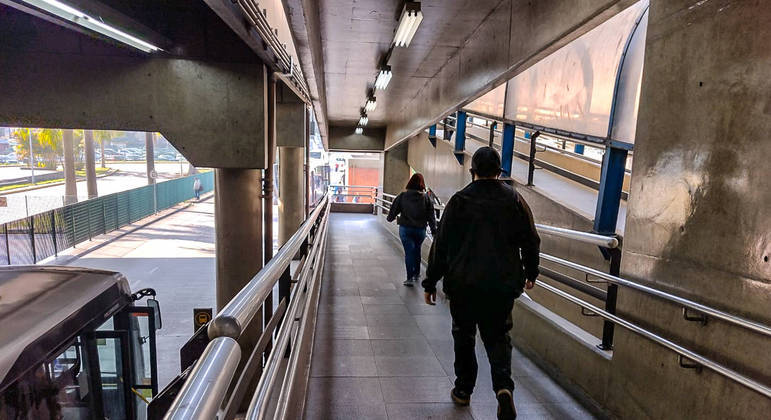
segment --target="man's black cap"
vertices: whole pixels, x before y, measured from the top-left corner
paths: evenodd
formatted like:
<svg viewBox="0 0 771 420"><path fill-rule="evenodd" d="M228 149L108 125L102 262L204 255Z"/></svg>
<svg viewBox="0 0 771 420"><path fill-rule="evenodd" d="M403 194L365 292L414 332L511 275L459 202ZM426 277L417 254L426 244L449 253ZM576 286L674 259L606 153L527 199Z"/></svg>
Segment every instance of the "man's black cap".
<svg viewBox="0 0 771 420"><path fill-rule="evenodd" d="M473 154L471 169L477 176L484 177L490 177L498 175L501 170L501 160L500 156L496 150L490 147L481 147Z"/></svg>

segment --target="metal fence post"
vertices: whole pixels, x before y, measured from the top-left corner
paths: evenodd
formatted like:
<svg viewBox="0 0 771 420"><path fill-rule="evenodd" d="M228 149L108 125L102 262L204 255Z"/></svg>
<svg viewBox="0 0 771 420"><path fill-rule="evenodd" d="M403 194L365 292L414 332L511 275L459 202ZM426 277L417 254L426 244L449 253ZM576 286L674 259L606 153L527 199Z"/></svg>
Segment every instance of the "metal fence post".
<svg viewBox="0 0 771 420"><path fill-rule="evenodd" d="M108 233L107 232L106 218L105 207L104 199L102 197L100 200L102 208L103 231L104 234Z"/></svg>
<svg viewBox="0 0 771 420"><path fill-rule="evenodd" d="M92 239L92 235L91 217L91 208L90 204L86 201L87 215L88 227L88 231L89 241L93 240Z"/></svg>
<svg viewBox="0 0 771 420"><path fill-rule="evenodd" d="M536 153L536 143L537 139L540 135L540 131L536 131L530 135L530 147L529 156L528 177L527 186L533 186L534 184L535 159Z"/></svg>
<svg viewBox="0 0 771 420"><path fill-rule="evenodd" d="M11 265L11 259L9 242L8 231L8 226L6 222L4 225L5 244L6 246L7 259L8 265Z"/></svg>
<svg viewBox="0 0 771 420"><path fill-rule="evenodd" d="M51 225L52 239L56 258L58 256L57 240L56 233L56 222L55 209L50 212L51 216Z"/></svg>
<svg viewBox="0 0 771 420"><path fill-rule="evenodd" d="M28 217L29 221L30 231L30 237L32 254L33 260L33 264L37 264L37 259L35 246L34 227L34 217Z"/></svg>

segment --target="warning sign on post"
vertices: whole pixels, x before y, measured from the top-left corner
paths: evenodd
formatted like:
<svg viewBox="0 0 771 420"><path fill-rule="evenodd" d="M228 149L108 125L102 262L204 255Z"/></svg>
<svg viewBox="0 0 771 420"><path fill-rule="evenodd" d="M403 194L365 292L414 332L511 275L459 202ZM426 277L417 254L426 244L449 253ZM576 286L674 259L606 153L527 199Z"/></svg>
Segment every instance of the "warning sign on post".
<svg viewBox="0 0 771 420"><path fill-rule="evenodd" d="M196 331L204 325L208 323L212 318L212 308L193 308L194 320L194 332Z"/></svg>

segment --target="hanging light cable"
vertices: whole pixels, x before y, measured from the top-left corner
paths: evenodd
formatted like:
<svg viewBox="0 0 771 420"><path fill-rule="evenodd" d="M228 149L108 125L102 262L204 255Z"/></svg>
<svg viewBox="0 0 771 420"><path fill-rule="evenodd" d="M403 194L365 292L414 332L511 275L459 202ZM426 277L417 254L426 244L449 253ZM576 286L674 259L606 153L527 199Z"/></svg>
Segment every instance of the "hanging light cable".
<svg viewBox="0 0 771 420"><path fill-rule="evenodd" d="M407 1L402 12L394 39L394 44L398 47L409 47L410 44L419 26L423 19L423 15L421 9L421 3L416 1Z"/></svg>

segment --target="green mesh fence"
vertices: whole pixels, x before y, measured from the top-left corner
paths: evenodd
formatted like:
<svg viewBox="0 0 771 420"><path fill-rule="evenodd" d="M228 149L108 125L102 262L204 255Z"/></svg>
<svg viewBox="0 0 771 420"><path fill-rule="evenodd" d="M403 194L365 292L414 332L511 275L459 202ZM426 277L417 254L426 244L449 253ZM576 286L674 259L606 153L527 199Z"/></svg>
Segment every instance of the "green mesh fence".
<svg viewBox="0 0 771 420"><path fill-rule="evenodd" d="M214 187L214 171L202 173L116 193L73 204L3 224L0 233L0 264L10 265L31 264L55 255L60 251L69 248L94 237L115 230L153 214L195 197L193 186L196 178L200 180L203 194L212 191Z"/></svg>

